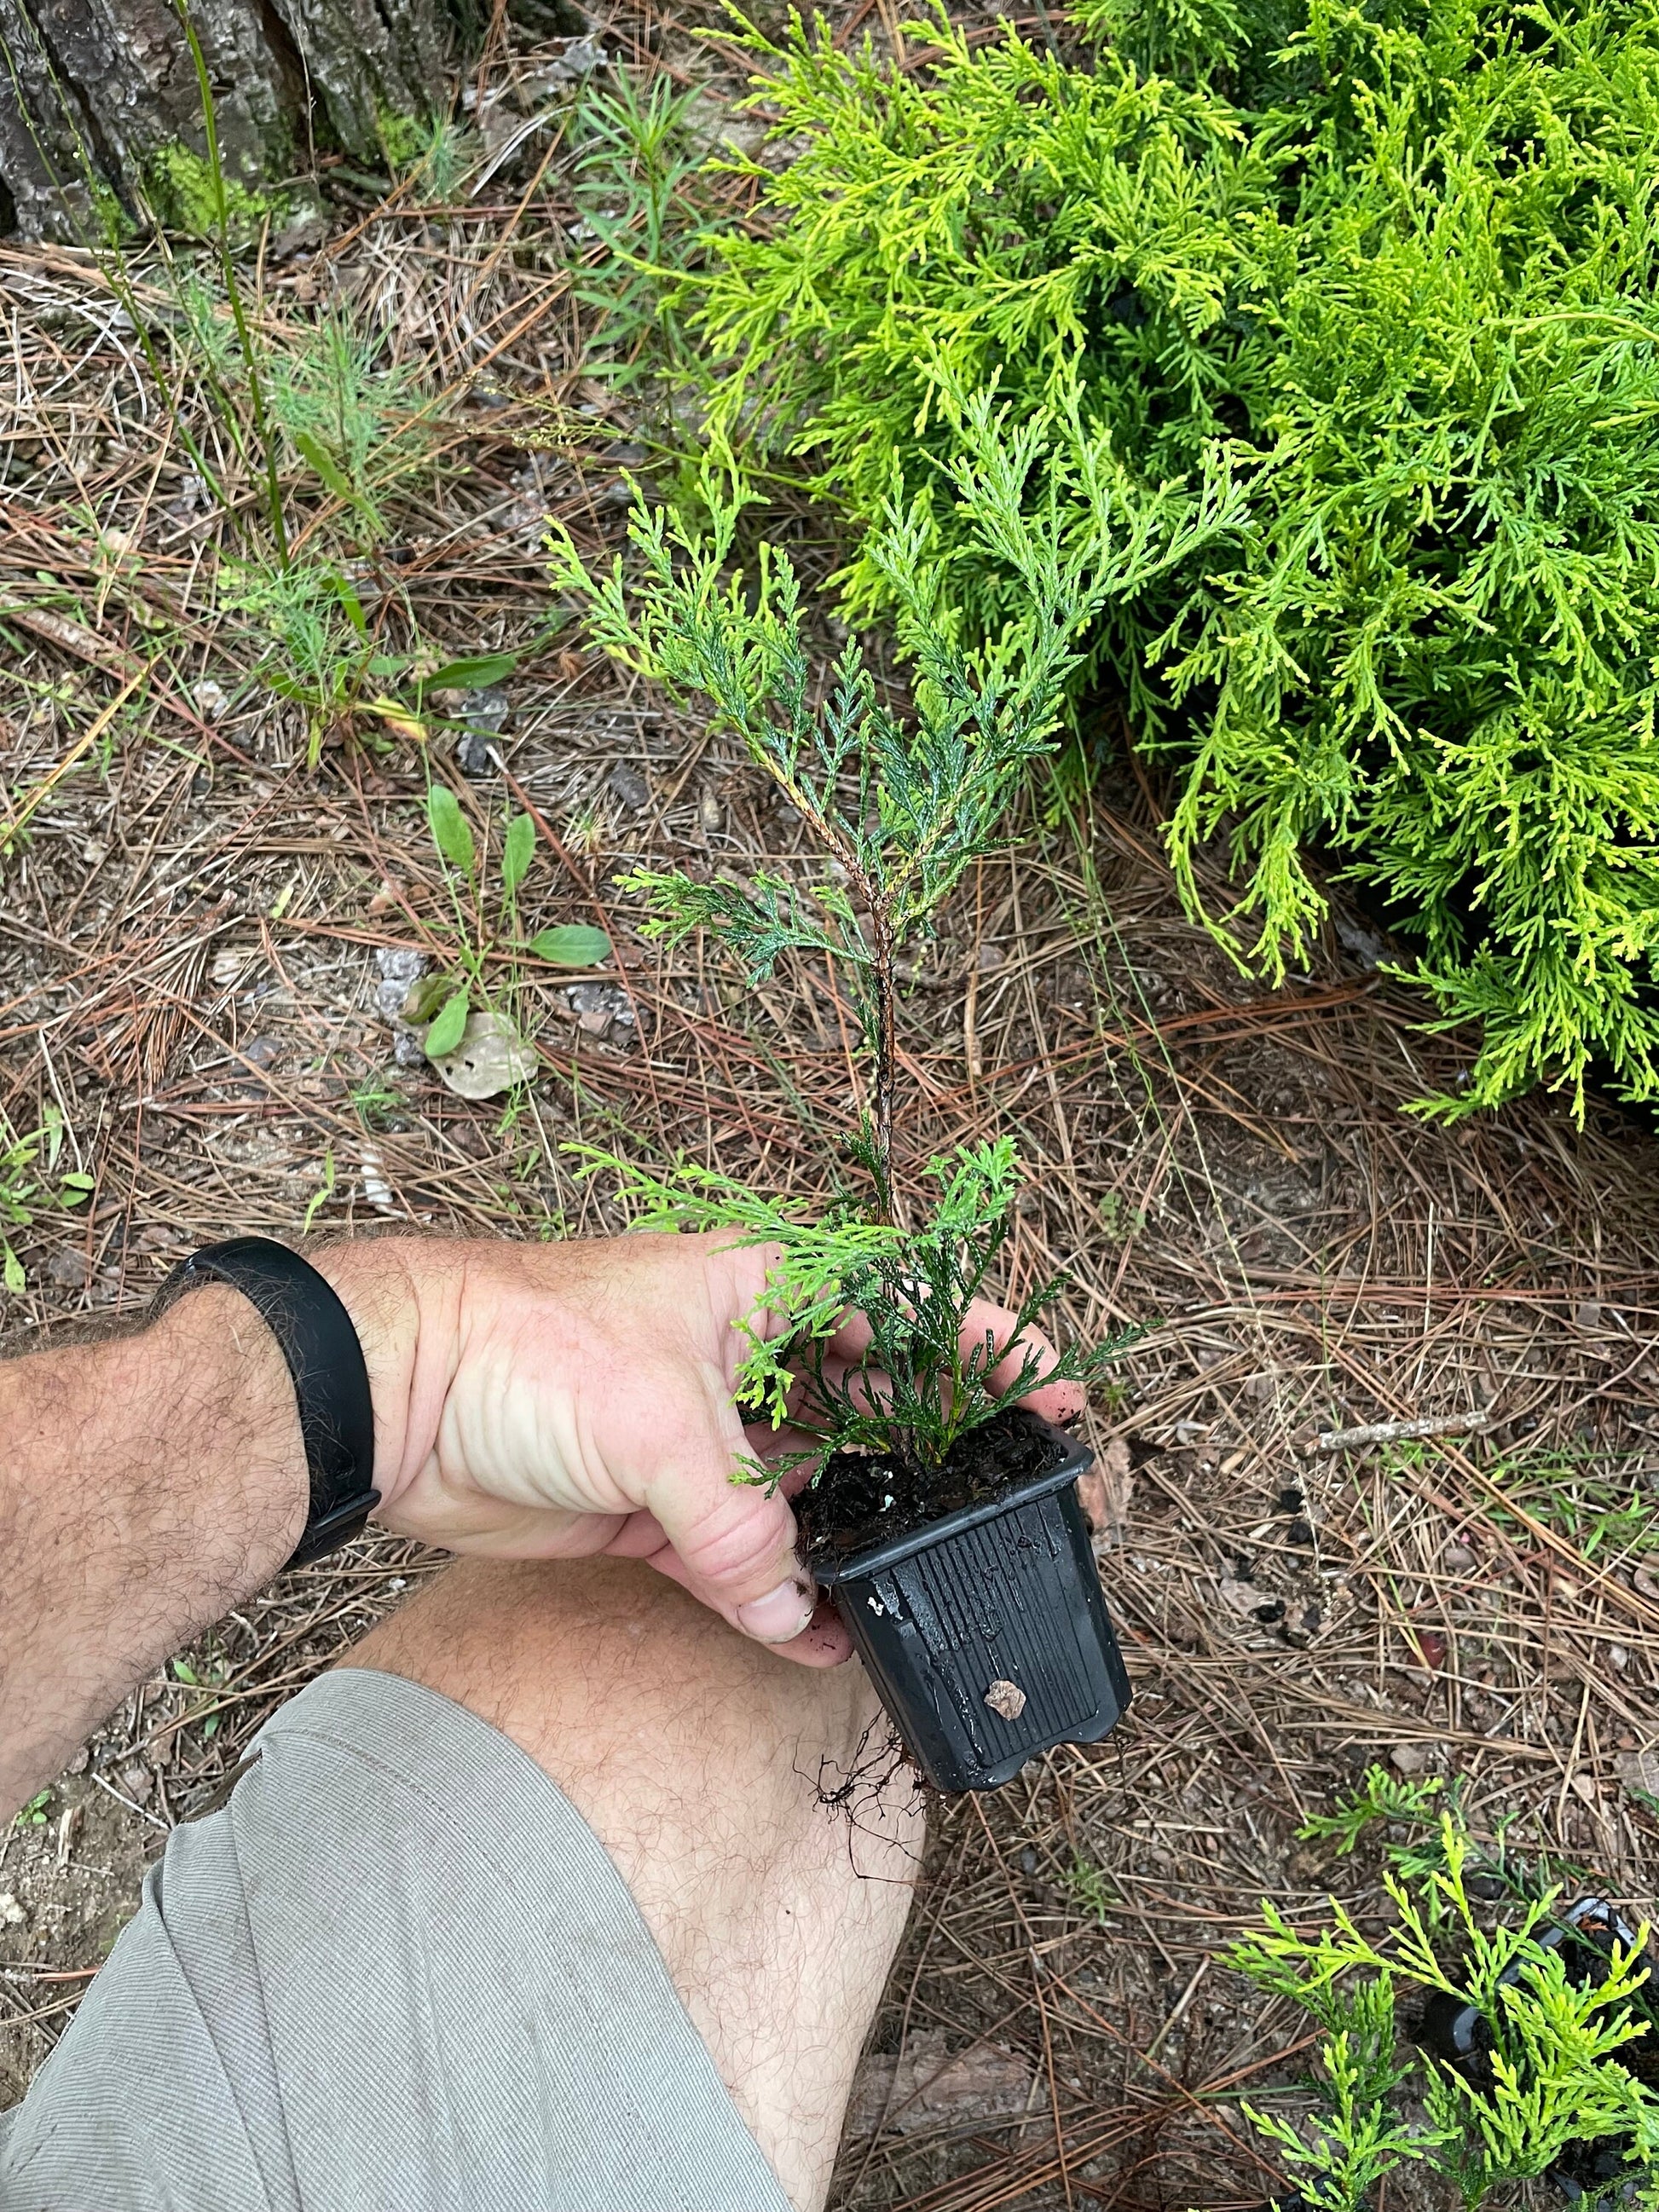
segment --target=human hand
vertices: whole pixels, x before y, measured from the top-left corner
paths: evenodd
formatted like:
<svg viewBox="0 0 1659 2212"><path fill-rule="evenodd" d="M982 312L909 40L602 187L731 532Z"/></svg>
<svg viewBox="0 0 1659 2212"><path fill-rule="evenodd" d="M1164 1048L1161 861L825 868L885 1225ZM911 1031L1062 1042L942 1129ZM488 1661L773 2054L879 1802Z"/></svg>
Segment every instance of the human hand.
<svg viewBox="0 0 1659 2212"><path fill-rule="evenodd" d="M777 1448L769 1426L745 1430L732 1398L744 1345L733 1325L756 1308L769 1265L767 1248L737 1248L720 1236L641 1236L546 1245L387 1238L333 1245L313 1256L351 1311L368 1358L376 1414L377 1520L392 1529L453 1551L514 1559L609 1555L645 1559L744 1632L809 1666L837 1664L851 1650L845 1632L799 1560L787 1481L777 1494L731 1480L740 1455ZM1023 1402L1054 1421L1074 1419L1084 1403L1080 1386L1068 1381L1039 1388ZM963 1341L1006 1340L1014 1317L982 1300L969 1310ZM861 1317L851 1314L829 1347L828 1373L858 1359L869 1338ZM1042 1358L1052 1349L1034 1329L1028 1343ZM991 1380L1013 1379L1019 1354Z"/></svg>

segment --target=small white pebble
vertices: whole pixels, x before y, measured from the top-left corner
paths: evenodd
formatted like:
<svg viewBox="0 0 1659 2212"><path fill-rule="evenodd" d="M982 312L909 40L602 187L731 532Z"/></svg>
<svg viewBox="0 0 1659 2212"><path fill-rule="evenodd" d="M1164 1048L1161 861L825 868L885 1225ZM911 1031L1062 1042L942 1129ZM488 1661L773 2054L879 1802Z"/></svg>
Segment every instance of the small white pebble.
<svg viewBox="0 0 1659 2212"><path fill-rule="evenodd" d="M0 1923L8 1926L20 1926L26 1919L26 1910L11 1892L0 1893Z"/></svg>

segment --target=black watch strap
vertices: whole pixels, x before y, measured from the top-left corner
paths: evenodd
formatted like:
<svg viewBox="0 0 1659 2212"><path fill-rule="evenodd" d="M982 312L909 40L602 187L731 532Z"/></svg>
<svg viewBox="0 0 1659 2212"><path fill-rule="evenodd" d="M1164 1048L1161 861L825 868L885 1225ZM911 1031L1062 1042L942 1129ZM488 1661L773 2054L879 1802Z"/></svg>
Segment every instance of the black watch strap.
<svg viewBox="0 0 1659 2212"><path fill-rule="evenodd" d="M208 1281L223 1282L242 1293L256 1308L278 1340L294 1382L310 1482L310 1510L304 1533L288 1565L305 1565L331 1551L362 1529L381 1494L374 1487L374 1434L370 1385L360 1340L347 1310L326 1279L287 1246L262 1237L241 1237L206 1247L182 1262L162 1285L153 1310L159 1314L190 1288Z"/></svg>

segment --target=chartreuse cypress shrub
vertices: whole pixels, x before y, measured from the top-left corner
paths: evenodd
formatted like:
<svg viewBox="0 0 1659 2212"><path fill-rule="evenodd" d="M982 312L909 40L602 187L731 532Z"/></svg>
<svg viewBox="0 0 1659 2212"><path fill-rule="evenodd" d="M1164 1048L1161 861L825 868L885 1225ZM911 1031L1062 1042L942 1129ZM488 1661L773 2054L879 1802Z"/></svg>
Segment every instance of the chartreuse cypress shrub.
<svg viewBox="0 0 1659 2212"><path fill-rule="evenodd" d="M857 545L892 501L918 515L942 618L969 643L999 637L1018 613L1019 580L960 516L945 464L962 447L969 397L991 392L1020 420L1073 418L1152 507L1178 482L1227 468L1247 495L1237 527L1103 608L1085 668L1122 690L1138 738L1179 771L1170 851L1186 898L1199 911L1194 847L1220 829L1230 836L1238 899L1209 922L1277 977L1302 956L1323 908L1306 855L1320 847L1382 902L1448 1022L1480 1021L1482 1048L1446 1116L1493 1105L1543 1079L1582 1100L1593 1073L1637 1099L1659 1096L1659 752L1654 729L1659 636L1659 9L1638 0L1498 5L1468 0L1086 0L1080 64L1009 32L973 46L941 15L924 22L906 72L796 21L780 45L746 32L786 163L757 166L757 221L709 239L692 304L709 358L712 424L758 465L793 456L854 526L844 592L858 617L891 607L891 582Z"/></svg>
<svg viewBox="0 0 1659 2212"><path fill-rule="evenodd" d="M1318 1920L1293 1926L1265 1899L1263 1930L1237 1943L1223 1960L1263 1990L1296 2003L1322 2033L1311 2078L1315 2109L1304 2119L1248 2101L1242 2110L1283 2159L1297 2202L1310 2212L1374 2212L1390 2175L1411 2203L1425 2201L1401 2169L1418 2165L1449 2185L1433 2202L1456 2202L1464 2212L1515 2201L1514 2185L1547 2177L1553 2196L1585 2206L1650 2208L1659 2202L1659 2107L1648 2050L1655 2026L1645 1929L1625 1928L1601 1899L1583 1897L1571 1905L1546 1865L1524 1860L1503 1837L1485 1848L1468 1832L1455 1782L1436 1806L1442 1783L1405 1784L1376 1766L1334 1813L1306 1821L1300 1836L1330 1838L1345 1855L1370 1826L1387 1824L1383 1882L1392 1911L1364 1929L1334 1898ZM1468 2039L1447 2036L1460 2019Z"/></svg>

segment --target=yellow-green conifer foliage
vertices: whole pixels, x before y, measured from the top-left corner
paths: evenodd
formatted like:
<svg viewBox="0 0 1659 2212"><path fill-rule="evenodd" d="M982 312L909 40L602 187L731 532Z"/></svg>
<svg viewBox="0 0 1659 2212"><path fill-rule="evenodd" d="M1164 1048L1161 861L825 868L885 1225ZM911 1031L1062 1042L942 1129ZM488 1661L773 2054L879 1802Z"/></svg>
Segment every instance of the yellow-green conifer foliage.
<svg viewBox="0 0 1659 2212"><path fill-rule="evenodd" d="M1447 1115L1495 1104L1542 1079L1573 1095L1599 1073L1631 1097L1659 1097L1659 9L1629 0L1507 5L1436 0L1091 0L1071 59L1012 33L971 46L940 17L917 32L933 55L905 74L798 23L781 47L754 39L787 166L760 167L760 221L710 239L695 310L718 361L715 423L755 454L798 454L858 527L920 500L945 614L969 639L998 635L1016 613L1017 580L960 520L943 462L961 449L967 398L985 391L1103 438L1148 506L1225 463L1247 495L1237 526L1103 610L1092 662L1128 699L1139 739L1179 766L1170 854L1194 908L1194 846L1220 829L1231 836L1240 896L1223 927L1275 975L1302 954L1323 909L1305 855L1319 847L1380 896L1448 1020L1481 1023L1482 1048ZM889 580L856 553L842 580L858 613L890 605Z"/></svg>

